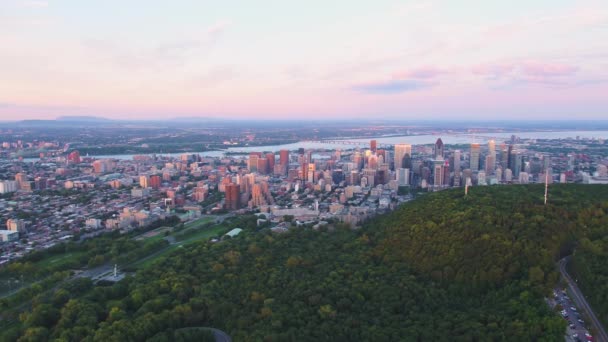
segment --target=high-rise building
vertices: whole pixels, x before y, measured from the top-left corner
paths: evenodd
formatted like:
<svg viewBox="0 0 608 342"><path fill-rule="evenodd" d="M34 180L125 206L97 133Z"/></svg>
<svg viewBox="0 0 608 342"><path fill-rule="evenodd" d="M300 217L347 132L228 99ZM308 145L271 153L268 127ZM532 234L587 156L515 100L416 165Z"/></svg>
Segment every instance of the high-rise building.
<svg viewBox="0 0 608 342"><path fill-rule="evenodd" d="M488 154L485 159L485 171L486 175L490 176L490 175L494 174L495 166L496 162L495 158L495 154Z"/></svg>
<svg viewBox="0 0 608 342"><path fill-rule="evenodd" d="M276 162L274 153L268 153L266 154L267 166L267 170L268 172L272 172L274 170L275 162Z"/></svg>
<svg viewBox="0 0 608 342"><path fill-rule="evenodd" d="M444 158L444 145L441 138L438 138L434 146L434 158L436 159L440 158L438 157Z"/></svg>
<svg viewBox="0 0 608 342"><path fill-rule="evenodd" d="M396 170L404 167L403 163L405 156L411 157L411 152L412 146L408 144L397 144L395 145L394 162L394 169Z"/></svg>
<svg viewBox="0 0 608 342"><path fill-rule="evenodd" d="M155 189L159 189L161 186L161 177L158 175L153 175L150 177L150 181L149 183L150 187L154 188Z"/></svg>
<svg viewBox="0 0 608 342"><path fill-rule="evenodd" d="M261 158L257 159L257 172L261 174L267 174L268 172L269 167L268 166L268 159L264 158Z"/></svg>
<svg viewBox="0 0 608 342"><path fill-rule="evenodd" d="M263 190L260 184L254 184L252 188L252 195L251 206L256 207L266 204L266 202L263 194Z"/></svg>
<svg viewBox="0 0 608 342"><path fill-rule="evenodd" d="M26 229L25 221L18 219L8 219L6 223L7 229L7 230L17 232L24 232Z"/></svg>
<svg viewBox="0 0 608 342"><path fill-rule="evenodd" d="M377 150L377 141L375 140L371 140L370 143L370 149L374 154Z"/></svg>
<svg viewBox="0 0 608 342"><path fill-rule="evenodd" d="M455 150L453 156L453 170L455 174L459 174L461 171L461 151L459 150Z"/></svg>
<svg viewBox="0 0 608 342"><path fill-rule="evenodd" d="M26 182L28 182L28 178L26 174L22 173L17 173L15 176L15 180L18 184L20 189L22 189L25 185Z"/></svg>
<svg viewBox="0 0 608 342"><path fill-rule="evenodd" d="M480 158L480 145L477 143L473 143L471 144L470 157L470 169L474 172L479 170Z"/></svg>
<svg viewBox="0 0 608 342"><path fill-rule="evenodd" d="M16 192L19 188L19 183L16 181L6 180L8 181L1 181L0 184L0 194L3 194L12 192Z"/></svg>
<svg viewBox="0 0 608 342"><path fill-rule="evenodd" d="M148 188L149 186L149 179L147 175L143 175L139 177L139 183L142 188Z"/></svg>
<svg viewBox="0 0 608 342"><path fill-rule="evenodd" d="M368 158L368 168L373 169L377 169L378 167L378 156L374 154Z"/></svg>
<svg viewBox="0 0 608 342"><path fill-rule="evenodd" d="M444 181L444 163L445 165L443 158L439 157L438 159L433 162L433 183L434 187L440 187L443 185Z"/></svg>
<svg viewBox="0 0 608 342"><path fill-rule="evenodd" d="M397 168L397 181L399 186L408 186L410 183L410 179L409 181L410 175L410 169L403 168L399 168L398 170Z"/></svg>
<svg viewBox="0 0 608 342"><path fill-rule="evenodd" d="M496 145L494 140L489 140L488 143L488 148L489 154L495 154L496 150Z"/></svg>
<svg viewBox="0 0 608 342"><path fill-rule="evenodd" d="M260 159L262 154L261 152L251 152L249 156L248 165L249 170L252 172L257 172L258 170L258 159Z"/></svg>
<svg viewBox="0 0 608 342"><path fill-rule="evenodd" d="M494 170L496 169L496 148L495 141L493 140L489 140L488 143L488 155L486 156L485 163L485 171L487 176L494 174Z"/></svg>
<svg viewBox="0 0 608 342"><path fill-rule="evenodd" d="M283 172L287 172L289 164L289 150L287 150L283 149L285 150L280 150L279 155L279 161L281 166L283 166L285 171Z"/></svg>
<svg viewBox="0 0 608 342"><path fill-rule="evenodd" d="M240 208L240 186L236 184L232 183L225 185L225 205L226 209L236 210Z"/></svg>
<svg viewBox="0 0 608 342"><path fill-rule="evenodd" d="M512 149L512 146L510 146L509 163L509 168L512 172L513 177L518 178L520 174L522 165L522 160L521 156L518 152L517 150Z"/></svg>
<svg viewBox="0 0 608 342"><path fill-rule="evenodd" d="M306 177L307 181L313 183L316 181L316 165L313 163L309 164L308 165L307 175Z"/></svg>

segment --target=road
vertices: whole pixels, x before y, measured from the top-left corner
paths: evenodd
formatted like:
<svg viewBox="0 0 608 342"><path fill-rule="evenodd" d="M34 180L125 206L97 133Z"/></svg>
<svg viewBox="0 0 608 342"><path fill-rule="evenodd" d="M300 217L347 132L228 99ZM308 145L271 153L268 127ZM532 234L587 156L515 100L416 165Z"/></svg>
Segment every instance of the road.
<svg viewBox="0 0 608 342"><path fill-rule="evenodd" d="M189 327L185 328L177 329L176 332L178 331L182 331L203 330L207 330L212 332L214 336L216 342L232 342L232 340L230 336L226 333L218 329L209 327Z"/></svg>
<svg viewBox="0 0 608 342"><path fill-rule="evenodd" d="M593 311L575 282L567 272L566 270L566 266L571 257L565 257L558 262L559 270L563 277L567 282L574 301L578 307L584 310L591 321L590 323L594 326L594 329L597 335L595 337L597 341L604 342L608 342L608 335L605 330L603 326Z"/></svg>

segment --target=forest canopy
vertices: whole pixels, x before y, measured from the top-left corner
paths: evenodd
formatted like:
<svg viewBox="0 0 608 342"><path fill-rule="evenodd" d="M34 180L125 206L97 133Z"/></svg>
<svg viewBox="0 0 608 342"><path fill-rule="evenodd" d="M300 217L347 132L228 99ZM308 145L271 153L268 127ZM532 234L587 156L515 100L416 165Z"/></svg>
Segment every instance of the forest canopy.
<svg viewBox="0 0 608 342"><path fill-rule="evenodd" d="M53 294L36 298L31 309L21 315L20 326L3 332L3 339L26 341L58 340L63 341L168 341L188 335L179 329L194 327L213 327L225 331L236 341L477 341L481 340L544 341L564 340L565 321L549 309L544 299L558 280L555 261L575 251L576 267L590 267L584 281L605 280L606 274L597 273L598 265L606 265L608 226L608 186L551 185L549 205L543 205L543 187L539 185L517 186L472 187L467 197L458 189L432 193L404 205L393 213L371 220L359 229L333 228L298 228L277 235L266 229L245 231L237 237L219 243L201 242L178 249L169 256L112 286L62 284ZM605 291L591 299L606 305Z"/></svg>

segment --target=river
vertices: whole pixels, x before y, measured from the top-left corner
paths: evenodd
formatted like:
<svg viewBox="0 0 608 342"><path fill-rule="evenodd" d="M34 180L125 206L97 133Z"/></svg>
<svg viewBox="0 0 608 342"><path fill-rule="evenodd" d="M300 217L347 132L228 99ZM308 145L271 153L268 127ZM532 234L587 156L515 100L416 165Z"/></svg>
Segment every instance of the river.
<svg viewBox="0 0 608 342"><path fill-rule="evenodd" d="M415 145L423 145L435 143L438 138L441 138L444 144L457 144L486 143L491 139L496 139L497 144L509 139L513 134L522 139L563 139L579 137L581 139L608 139L608 131L539 131L537 132L509 132L465 134L451 134L447 133L403 136L381 137L376 138L378 145L387 144L396 144L401 143ZM197 154L208 157L220 157L224 156L226 152L246 154L250 152L278 152L279 150L286 149L292 151L300 148L309 149L341 149L345 150L355 148L355 145L348 145L333 143L309 142L305 141L296 143L277 145L242 147L232 147L225 150L217 151L189 152L186 154ZM94 158L101 159L116 159L123 160L132 159L135 154L123 154L119 155L98 155ZM165 156L178 157L186 153L168 153L164 154L155 154L158 156ZM371 138L363 139L348 139L348 141L354 142L369 143ZM27 158L23 161L32 162L39 160L38 158Z"/></svg>

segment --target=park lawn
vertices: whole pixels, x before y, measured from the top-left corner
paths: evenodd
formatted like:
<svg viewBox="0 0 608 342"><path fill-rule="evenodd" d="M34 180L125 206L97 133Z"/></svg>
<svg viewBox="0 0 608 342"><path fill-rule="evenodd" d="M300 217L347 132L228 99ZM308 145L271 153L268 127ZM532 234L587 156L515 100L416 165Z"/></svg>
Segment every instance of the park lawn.
<svg viewBox="0 0 608 342"><path fill-rule="evenodd" d="M62 254L52 256L36 262L36 266L43 267L55 266L65 262L69 262L77 259L86 253L83 251L76 251L74 252L70 252Z"/></svg>
<svg viewBox="0 0 608 342"><path fill-rule="evenodd" d="M185 224L185 229L198 228L207 223L216 221L214 217L204 217Z"/></svg>
<svg viewBox="0 0 608 342"><path fill-rule="evenodd" d="M136 263L134 266L140 269L143 269L148 267L156 261L165 256L184 245L192 243L199 241L203 239L207 239L212 237L222 235L230 230L222 225L217 225L200 231L184 240L178 243L174 244L170 246L161 253L152 258L146 260L140 263Z"/></svg>
<svg viewBox="0 0 608 342"><path fill-rule="evenodd" d="M169 227L161 227L156 229L153 231L158 233L154 236L144 238L146 242L160 240L166 237L165 234L166 230L167 231L171 232L173 228Z"/></svg>

